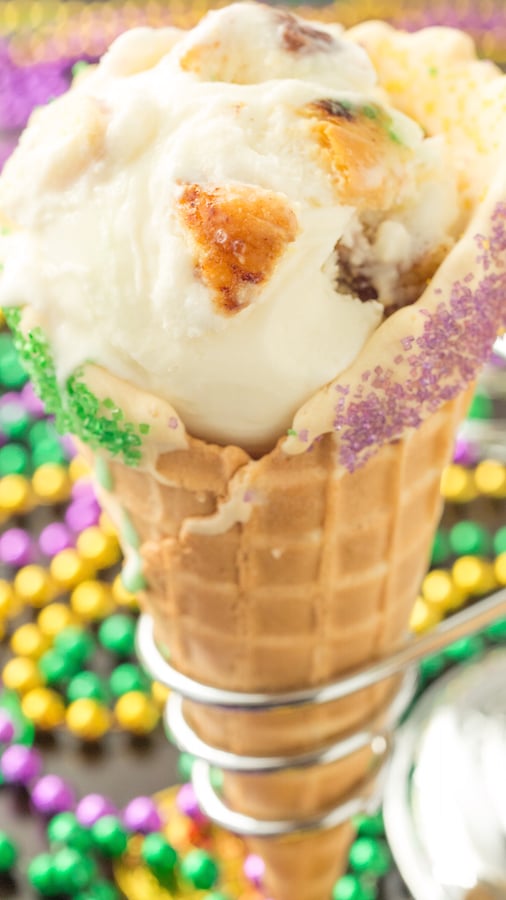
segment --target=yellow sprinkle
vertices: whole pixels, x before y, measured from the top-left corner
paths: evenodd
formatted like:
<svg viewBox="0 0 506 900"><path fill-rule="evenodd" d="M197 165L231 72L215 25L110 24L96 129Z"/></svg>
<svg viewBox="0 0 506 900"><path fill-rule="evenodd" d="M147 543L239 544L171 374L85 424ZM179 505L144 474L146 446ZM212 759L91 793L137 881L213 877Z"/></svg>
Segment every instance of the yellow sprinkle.
<svg viewBox="0 0 506 900"><path fill-rule="evenodd" d="M449 572L441 569L435 569L426 575L422 583L421 591L423 600L430 606L439 610L443 613L462 605L464 598L462 591L457 589Z"/></svg>
<svg viewBox="0 0 506 900"><path fill-rule="evenodd" d="M70 494L71 482L67 471L64 466L54 463L45 463L39 467L34 473L32 479L32 486L35 494L40 503L45 504L51 504L61 502L67 500Z"/></svg>
<svg viewBox="0 0 506 900"><path fill-rule="evenodd" d="M88 562L82 559L74 548L67 548L54 556L50 564L50 574L58 586L66 590L72 589L79 583L93 574L92 569Z"/></svg>
<svg viewBox="0 0 506 900"><path fill-rule="evenodd" d="M19 598L24 602L35 607L42 607L51 600L55 592L55 588L48 571L40 565L28 565L19 570L14 580L14 589Z"/></svg>
<svg viewBox="0 0 506 900"><path fill-rule="evenodd" d="M494 574L496 579L498 583L502 586L506 585L506 551L497 556L494 563Z"/></svg>
<svg viewBox="0 0 506 900"><path fill-rule="evenodd" d="M441 621L442 617L442 610L434 606L428 605L420 596L416 601L410 619L410 628L415 634L420 634L429 630Z"/></svg>
<svg viewBox="0 0 506 900"><path fill-rule="evenodd" d="M478 464L475 470L475 483L479 492L486 495L497 497L506 497L506 467L501 463L494 460L484 460Z"/></svg>
<svg viewBox="0 0 506 900"><path fill-rule="evenodd" d="M482 594L486 593L494 588L496 584L493 565L487 561L475 556L461 556L454 564L452 570L453 581L458 588L470 594Z"/></svg>
<svg viewBox="0 0 506 900"><path fill-rule="evenodd" d="M9 661L5 666L2 672L2 680L5 687L22 695L42 684L42 679L37 666L34 660L24 657L16 656Z"/></svg>
<svg viewBox="0 0 506 900"><path fill-rule="evenodd" d="M170 690L166 686L161 683L157 681L153 681L151 687L151 694L154 701L159 709L164 709L170 694Z"/></svg>
<svg viewBox="0 0 506 900"><path fill-rule="evenodd" d="M120 697L115 706L115 714L118 724L124 729L138 735L144 735L150 733L156 726L159 720L160 714L155 704L150 698L140 691L131 691Z"/></svg>
<svg viewBox="0 0 506 900"><path fill-rule="evenodd" d="M10 646L14 654L36 660L41 656L49 649L50 643L49 639L42 633L37 625L33 623L28 623L16 629L11 637Z"/></svg>
<svg viewBox="0 0 506 900"><path fill-rule="evenodd" d="M25 477L15 474L10 474L0 479L0 512L12 514L27 511L31 504L31 494L29 481Z"/></svg>
<svg viewBox="0 0 506 900"><path fill-rule="evenodd" d="M99 520L99 524L100 528L105 534L109 536L117 539L118 531L114 524L106 512L102 512Z"/></svg>
<svg viewBox="0 0 506 900"><path fill-rule="evenodd" d="M106 617L114 611L114 604L112 598L110 587L102 582L94 580L84 581L75 588L71 594L70 601L73 611L83 620L89 622L98 621Z"/></svg>
<svg viewBox="0 0 506 900"><path fill-rule="evenodd" d="M74 734L84 740L94 741L99 739L110 729L111 719L108 709L97 701L90 698L82 698L71 703L67 710L66 717L67 728Z"/></svg>
<svg viewBox="0 0 506 900"><path fill-rule="evenodd" d="M87 461L82 456L76 455L69 464L69 469L68 469L70 478L73 483L83 478L89 478L91 474L91 469Z"/></svg>
<svg viewBox="0 0 506 900"><path fill-rule="evenodd" d="M99 527L94 526L86 529L80 534L77 540L76 547L81 558L90 562L95 568L100 569L110 567L119 561L121 555L119 545L116 538L107 534Z"/></svg>
<svg viewBox="0 0 506 900"><path fill-rule="evenodd" d="M68 627L77 624L77 618L69 607L62 603L53 603L44 608L39 614L37 619L37 623L42 633L50 639L53 639L59 632Z"/></svg>
<svg viewBox="0 0 506 900"><path fill-rule="evenodd" d="M122 581L121 574L118 574L114 580L112 588L112 592L114 600L119 606L123 606L136 611L139 607L138 600L136 595L126 590Z"/></svg>
<svg viewBox="0 0 506 900"><path fill-rule="evenodd" d="M12 584L0 578L0 620L15 618L24 607L23 602L15 595Z"/></svg>
<svg viewBox="0 0 506 900"><path fill-rule="evenodd" d="M22 710L25 716L35 724L38 729L45 730L50 730L62 724L65 718L65 707L62 699L59 694L52 690L44 687L37 687L27 692L22 700Z"/></svg>
<svg viewBox="0 0 506 900"><path fill-rule="evenodd" d="M476 496L476 489L472 473L461 465L451 464L444 469L441 481L441 493L445 500L457 503L463 503L468 502Z"/></svg>

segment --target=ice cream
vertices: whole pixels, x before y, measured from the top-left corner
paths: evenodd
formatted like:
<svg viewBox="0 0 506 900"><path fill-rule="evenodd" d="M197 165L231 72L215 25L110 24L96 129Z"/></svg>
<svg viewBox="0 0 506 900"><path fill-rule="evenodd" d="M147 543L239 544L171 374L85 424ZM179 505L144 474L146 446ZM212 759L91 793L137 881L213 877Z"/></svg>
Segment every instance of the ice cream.
<svg viewBox="0 0 506 900"><path fill-rule="evenodd" d="M350 365L389 309L415 300L459 235L465 218L445 137L425 137L420 126L392 107L364 50L334 26L315 26L264 6L244 2L210 14L192 31L137 29L118 39L99 65L67 95L35 113L0 181L0 208L12 227L0 250L4 262L0 305L31 304L53 349L59 384L89 361L171 403L192 435L223 444L234 443L256 453L274 446L303 402Z"/></svg>
<svg viewBox="0 0 506 900"><path fill-rule="evenodd" d="M93 465L104 505L117 526L127 559L123 577L154 620L156 639L178 670L204 684L242 691L269 693L328 683L348 670L390 653L403 642L441 507L439 484L472 384L506 316L506 124L506 80L496 68L476 60L467 41L448 29L408 36L372 22L344 35L337 26L319 26L265 6L244 3L211 15L191 32L139 30L124 36L68 96L36 114L0 181L0 207L5 223L0 299L34 382L62 429L75 432ZM185 703L184 714L200 738L233 754L289 755L326 748L351 730L383 722L394 685L389 681L328 704L255 713ZM373 779L371 751L364 748L332 763L260 774L224 772L224 796L237 811L273 820L320 816L355 790L367 795ZM325 831L251 843L266 862L265 890L278 900L327 900L346 857L352 826L347 822Z"/></svg>

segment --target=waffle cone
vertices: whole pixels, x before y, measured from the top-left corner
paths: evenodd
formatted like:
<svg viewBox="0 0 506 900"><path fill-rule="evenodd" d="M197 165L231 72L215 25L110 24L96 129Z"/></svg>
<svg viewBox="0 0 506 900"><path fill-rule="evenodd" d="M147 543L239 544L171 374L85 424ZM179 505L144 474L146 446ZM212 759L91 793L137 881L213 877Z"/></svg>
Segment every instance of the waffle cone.
<svg viewBox="0 0 506 900"><path fill-rule="evenodd" d="M242 691L280 691L318 685L393 650L406 636L410 614L426 565L440 509L439 476L450 455L456 426L465 411L465 396L444 405L421 425L398 441L385 445L361 468L350 474L337 463L336 436L327 434L306 453L289 457L279 446L257 461L236 447L219 447L189 438L188 448L160 454L148 469L137 470L112 462L113 492L102 499L114 519L127 512L137 532L148 587L141 600L154 619L158 642L181 672L206 684ZM216 709L185 702L185 717L203 740L232 752L257 755L296 753L329 743L375 718L378 728L397 684L393 679L323 706L254 713ZM364 791L372 773L372 756L369 748L330 765L259 775L225 773L224 790L228 802L239 811L269 819L310 815L332 807L357 786ZM266 889L278 900L328 900L332 886L344 866L353 828L348 823L323 833L301 833L288 839L251 840L251 848L262 855L266 864Z"/></svg>

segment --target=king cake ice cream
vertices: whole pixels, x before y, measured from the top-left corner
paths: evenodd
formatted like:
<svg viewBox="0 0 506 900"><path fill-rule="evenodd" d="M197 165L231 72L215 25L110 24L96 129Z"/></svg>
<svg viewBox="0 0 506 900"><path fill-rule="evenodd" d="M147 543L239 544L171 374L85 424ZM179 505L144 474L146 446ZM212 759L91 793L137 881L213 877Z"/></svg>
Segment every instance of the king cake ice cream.
<svg viewBox="0 0 506 900"><path fill-rule="evenodd" d="M154 618L157 640L178 670L206 684L242 691L280 691L322 684L357 666L389 653L404 640L440 509L439 479L476 375L504 321L506 188L504 145L506 82L496 66L479 60L467 36L443 27L407 35L381 23L366 23L351 30L307 21L283 10L245 1L208 14L193 30L138 28L119 37L98 65L79 77L67 95L36 111L0 179L1 256L0 300L34 383L61 430L73 432L93 464L103 503L118 527L126 558L124 580ZM396 685L390 681L321 707L253 713L219 710L185 702L185 716L202 739L237 754L293 754L330 743L373 718L379 728ZM332 764L254 776L225 772L224 795L233 808L263 818L314 816L374 781L374 761L368 748ZM266 862L266 890L277 900L327 900L345 860L352 829L349 822L320 833L300 832L288 839L251 840Z"/></svg>

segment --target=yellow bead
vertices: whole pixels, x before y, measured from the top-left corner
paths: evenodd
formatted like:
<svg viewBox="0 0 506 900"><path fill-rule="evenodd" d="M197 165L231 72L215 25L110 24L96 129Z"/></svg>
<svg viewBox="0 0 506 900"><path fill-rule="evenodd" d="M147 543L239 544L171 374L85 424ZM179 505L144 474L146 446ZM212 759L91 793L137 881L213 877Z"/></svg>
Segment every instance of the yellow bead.
<svg viewBox="0 0 506 900"><path fill-rule="evenodd" d="M76 455L69 464L69 475L72 482L74 483L79 480L85 478L89 478L91 471L90 465L88 463L81 455Z"/></svg>
<svg viewBox="0 0 506 900"><path fill-rule="evenodd" d="M32 488L40 504L53 504L67 500L70 494L71 484L67 470L64 466L54 463L43 463L34 473L32 479Z"/></svg>
<svg viewBox="0 0 506 900"><path fill-rule="evenodd" d="M23 602L16 595L11 584L3 579L0 579L0 620L15 618L24 607Z"/></svg>
<svg viewBox="0 0 506 900"><path fill-rule="evenodd" d="M114 604L112 599L110 587L104 583L99 581L89 580L83 582L76 587L71 594L70 601L72 608L76 615L85 621L91 622L100 620L106 617L114 611Z"/></svg>
<svg viewBox="0 0 506 900"><path fill-rule="evenodd" d="M42 685L42 679L37 666L34 660L24 657L13 657L5 666L2 672L2 680L5 688L15 691L22 695L31 690Z"/></svg>
<svg viewBox="0 0 506 900"><path fill-rule="evenodd" d="M86 529L79 535L76 543L76 547L80 556L98 569L106 568L114 565L119 561L121 554L117 539L107 534L99 527L94 526Z"/></svg>
<svg viewBox="0 0 506 900"><path fill-rule="evenodd" d="M154 681L151 686L151 694L154 701L158 708L163 710L166 704L169 697L170 692L168 688L164 685L158 681Z"/></svg>
<svg viewBox="0 0 506 900"><path fill-rule="evenodd" d="M139 691L131 691L120 697L115 706L115 714L118 724L124 729L138 735L144 735L150 733L156 726L159 720L159 712L154 703L148 696Z"/></svg>
<svg viewBox="0 0 506 900"><path fill-rule="evenodd" d="M6 633L6 626L4 621L0 619L0 642L5 637Z"/></svg>
<svg viewBox="0 0 506 900"><path fill-rule="evenodd" d="M441 569L435 569L426 575L422 583L421 591L423 600L430 606L444 613L461 605L464 600L464 595L461 590L457 589L449 572Z"/></svg>
<svg viewBox="0 0 506 900"><path fill-rule="evenodd" d="M442 610L435 606L431 606L424 601L420 596L416 601L410 619L410 630L417 634L420 634L429 630L439 623L442 618Z"/></svg>
<svg viewBox="0 0 506 900"><path fill-rule="evenodd" d="M11 638L10 646L14 654L36 660L46 652L50 646L50 641L41 631L37 625L33 623L28 623L16 629Z"/></svg>
<svg viewBox="0 0 506 900"><path fill-rule="evenodd" d="M19 598L25 603L38 608L43 606L51 600L55 592L55 587L50 576L48 571L40 565L28 565L19 570L14 580L14 589Z"/></svg>
<svg viewBox="0 0 506 900"><path fill-rule="evenodd" d="M102 512L99 520L99 524L100 528L105 534L109 536L117 539L118 531L116 527L106 512Z"/></svg>
<svg viewBox="0 0 506 900"><path fill-rule="evenodd" d="M29 719L41 730L50 730L62 724L65 718L65 707L62 699L59 694L52 690L44 687L39 687L31 690L24 695L22 702L22 710L25 716Z"/></svg>
<svg viewBox="0 0 506 900"><path fill-rule="evenodd" d="M2 309L0 307L0 328L2 328L5 326L5 322L6 322L4 313Z"/></svg>
<svg viewBox="0 0 506 900"><path fill-rule="evenodd" d="M506 467L501 463L494 460L484 460L476 467L474 475L476 487L479 492L486 495L497 497L506 497Z"/></svg>
<svg viewBox="0 0 506 900"><path fill-rule="evenodd" d="M66 717L67 728L74 734L84 740L94 741L99 739L109 730L111 722L111 717L108 709L94 699L82 698L71 703L67 710Z"/></svg>
<svg viewBox="0 0 506 900"><path fill-rule="evenodd" d="M55 555L50 564L50 573L59 588L66 590L70 590L92 574L92 568L89 563L81 558L75 549L68 548Z"/></svg>
<svg viewBox="0 0 506 900"><path fill-rule="evenodd" d="M475 497L477 493L472 472L460 465L452 464L446 467L441 478L441 493L445 500L457 503L462 503L470 501Z"/></svg>
<svg viewBox="0 0 506 900"><path fill-rule="evenodd" d="M487 561L475 556L461 556L454 564L452 570L453 583L461 590L469 594L483 594L493 589L496 584L493 565Z"/></svg>
<svg viewBox="0 0 506 900"><path fill-rule="evenodd" d="M61 631L70 626L77 624L77 618L69 607L62 603L53 603L43 609L39 614L37 619L37 623L42 633L51 640Z"/></svg>
<svg viewBox="0 0 506 900"><path fill-rule="evenodd" d="M137 610L139 607L138 600L136 595L126 590L122 581L121 575L117 575L113 582L112 591L113 597L116 603L120 606L126 607L133 610Z"/></svg>
<svg viewBox="0 0 506 900"><path fill-rule="evenodd" d="M496 579L498 583L502 586L506 585L506 551L497 556L494 563L494 574Z"/></svg>
<svg viewBox="0 0 506 900"><path fill-rule="evenodd" d="M0 479L0 512L11 514L27 511L31 504L31 496L30 483L25 477L15 474L10 474Z"/></svg>

